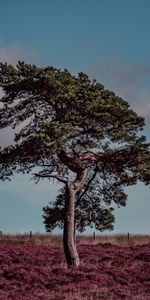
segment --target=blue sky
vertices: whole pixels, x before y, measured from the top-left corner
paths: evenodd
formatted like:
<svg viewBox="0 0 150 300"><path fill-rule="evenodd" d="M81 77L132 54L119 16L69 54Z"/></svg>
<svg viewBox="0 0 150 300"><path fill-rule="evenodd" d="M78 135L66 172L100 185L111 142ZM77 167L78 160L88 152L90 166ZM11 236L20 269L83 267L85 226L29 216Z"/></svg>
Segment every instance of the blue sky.
<svg viewBox="0 0 150 300"><path fill-rule="evenodd" d="M30 1L10 0L1 1L0 36L0 61L6 61L14 65L19 60L23 60L28 63L34 63L41 66L50 65L60 68L68 68L70 72L75 74L81 71L88 73L91 78L95 78L102 83L108 88L113 90L119 95L129 102L132 108L145 117L146 123L144 132L150 142L150 21L149 15L150 7L150 0L63 0L34 0ZM11 232L22 232L31 230L36 231L44 231L44 227L42 223L42 207L48 203L48 201L55 197L60 186L44 181L37 185L30 181L30 177L18 175L13 177L11 182L0 182L0 230ZM124 232L141 233L149 233L150 223L150 219L149 215L150 209L149 188L139 183L137 186L128 188L128 202L126 208L116 209L116 221L114 233ZM12 132L8 130L0 132L0 144L9 144L12 140Z"/></svg>

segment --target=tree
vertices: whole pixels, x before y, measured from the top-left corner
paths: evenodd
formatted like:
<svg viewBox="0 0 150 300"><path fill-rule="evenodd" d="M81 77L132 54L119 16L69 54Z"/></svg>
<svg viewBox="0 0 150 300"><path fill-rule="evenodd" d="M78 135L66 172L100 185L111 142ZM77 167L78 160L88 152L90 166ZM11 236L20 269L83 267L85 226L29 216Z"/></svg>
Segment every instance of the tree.
<svg viewBox="0 0 150 300"><path fill-rule="evenodd" d="M80 73L76 76L72 76L66 69L62 71L51 67L41 68L18 61L16 68L6 63L0 65L0 86L5 93L1 100L0 119L0 129L10 126L15 130L14 144L0 150L0 179L4 180L8 179L15 173L32 173L35 180L46 178L56 180L63 184L65 188L64 207L64 232L63 237L64 251L68 266L79 266L79 258L76 246L74 242L74 218L76 201L78 201L78 210L84 205L84 213L90 204L90 198L96 206L92 212L96 213L96 226L98 226L99 219L98 202L102 200L102 192L106 201L109 205L114 199L120 205L127 200L123 191L124 186L135 184L139 180L146 184L150 183L150 156L149 145L140 133L144 125L144 119L136 114L130 107L128 103L114 93L105 89L103 85L99 84L95 80L91 81L86 74ZM83 226L88 222L88 218L83 222Z"/></svg>

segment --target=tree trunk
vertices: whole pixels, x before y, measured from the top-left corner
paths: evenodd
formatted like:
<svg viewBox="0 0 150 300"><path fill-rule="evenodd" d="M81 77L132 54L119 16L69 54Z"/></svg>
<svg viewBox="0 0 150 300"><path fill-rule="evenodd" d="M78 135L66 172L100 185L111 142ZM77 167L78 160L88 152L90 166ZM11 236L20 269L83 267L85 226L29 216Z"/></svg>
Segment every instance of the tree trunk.
<svg viewBox="0 0 150 300"><path fill-rule="evenodd" d="M76 219L74 219L74 242L76 246Z"/></svg>
<svg viewBox="0 0 150 300"><path fill-rule="evenodd" d="M67 191L66 195L65 208L64 230L63 239L64 251L68 267L78 267L80 263L75 241L75 207L76 195L83 187L85 183L85 180L87 176L87 169L83 169L77 176L76 180L73 182L68 182L68 183L66 187Z"/></svg>
<svg viewBox="0 0 150 300"><path fill-rule="evenodd" d="M75 211L75 206L76 192L70 184L70 187L68 188L66 201L65 206L65 212L66 214L64 222L64 232L63 239L64 251L68 267L78 267L80 262L78 254L75 243L75 223L74 219Z"/></svg>

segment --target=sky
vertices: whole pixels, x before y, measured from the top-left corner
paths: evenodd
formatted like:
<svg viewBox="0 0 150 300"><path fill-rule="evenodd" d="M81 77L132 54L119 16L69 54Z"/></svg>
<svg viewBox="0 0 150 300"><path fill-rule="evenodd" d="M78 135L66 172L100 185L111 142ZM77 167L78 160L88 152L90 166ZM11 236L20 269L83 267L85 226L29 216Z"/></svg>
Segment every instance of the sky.
<svg viewBox="0 0 150 300"><path fill-rule="evenodd" d="M145 117L145 128L144 133L150 142L150 23L150 0L144 0L40 0L12 0L1 0L0 37L0 61L15 65L19 59L40 66L51 65L58 68L67 68L73 75L81 71L105 85L109 89L115 91L117 95L128 101L132 108L140 115ZM62 186L44 181L36 185L30 180L30 176L22 175L15 175L10 182L0 182L0 230L13 233L18 232L44 232L42 213L42 207L48 204L49 200L55 200L58 189ZM128 197L127 207L119 209L115 208L116 221L113 233L131 233L150 234L150 205L149 188L140 183L127 189ZM10 144L13 138L11 130L0 131L0 144ZM87 234L91 232L87 230Z"/></svg>

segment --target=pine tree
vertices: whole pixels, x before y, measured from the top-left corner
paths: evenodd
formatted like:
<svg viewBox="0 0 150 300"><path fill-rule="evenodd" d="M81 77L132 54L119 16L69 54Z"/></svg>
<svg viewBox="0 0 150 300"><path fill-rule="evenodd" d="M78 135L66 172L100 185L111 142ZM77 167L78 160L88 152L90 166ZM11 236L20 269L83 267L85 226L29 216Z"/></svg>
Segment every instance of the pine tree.
<svg viewBox="0 0 150 300"><path fill-rule="evenodd" d="M68 266L79 266L79 258L74 239L75 216L77 209L79 217L87 214L86 219L78 225L84 227L89 221L89 211L95 217L97 229L101 224L101 211L100 207L102 202L110 207L113 200L119 205L125 204L126 196L123 190L125 186L136 184L139 179L148 185L150 181L150 156L149 145L141 134L144 124L144 119L131 109L128 103L111 91L105 89L103 85L89 79L86 74L80 73L76 76L72 76L66 69L62 71L49 66L41 68L21 62L15 67L1 63L0 68L0 86L5 93L1 100L0 117L0 129L10 126L16 130L14 143L0 151L0 179L4 180L8 179L15 173L27 173L32 172L35 180L47 178L56 180L64 184L65 193L63 209L63 220L64 232L63 236L64 250ZM112 211L105 209L107 213Z"/></svg>

